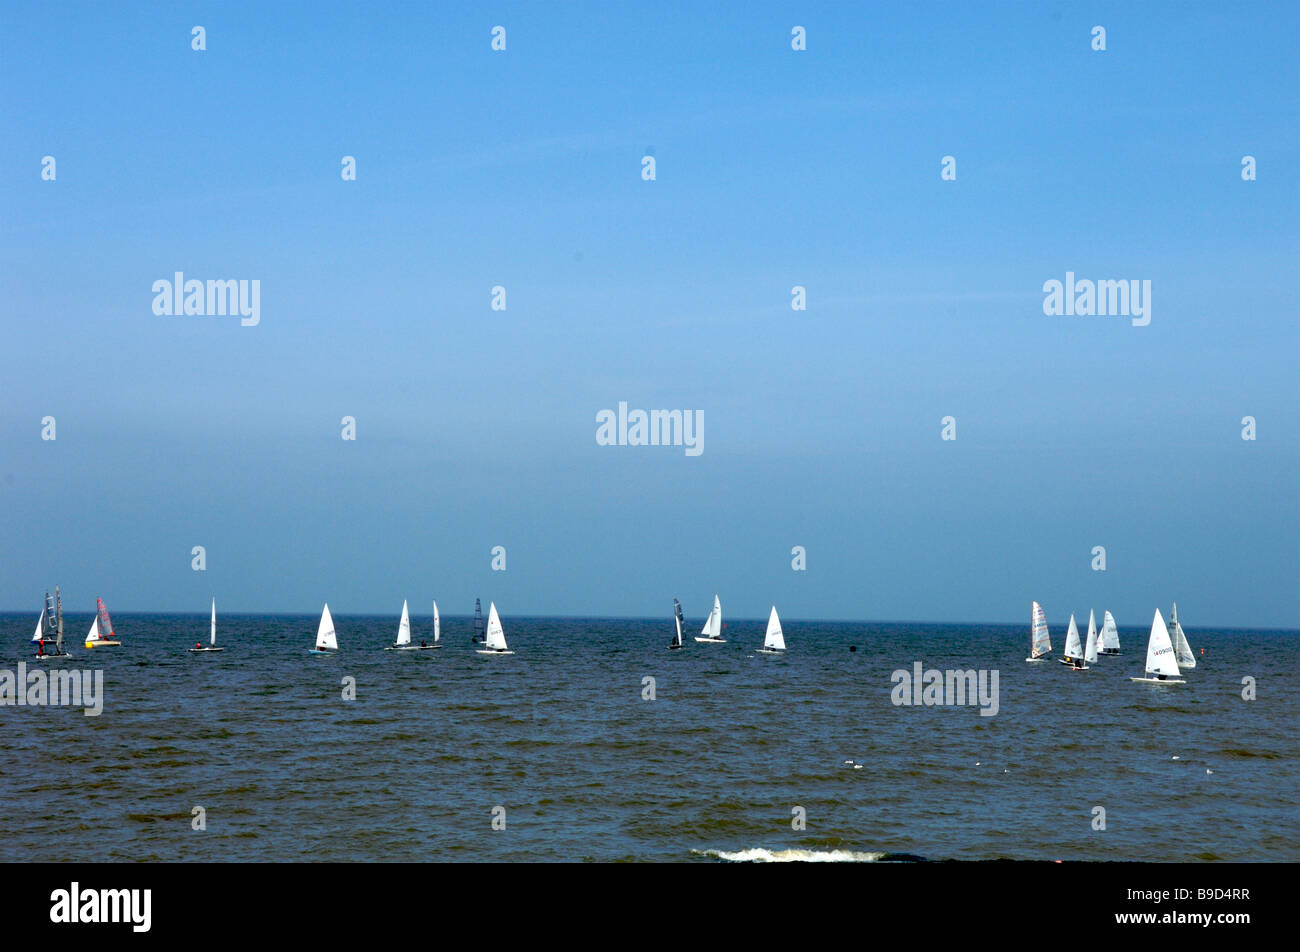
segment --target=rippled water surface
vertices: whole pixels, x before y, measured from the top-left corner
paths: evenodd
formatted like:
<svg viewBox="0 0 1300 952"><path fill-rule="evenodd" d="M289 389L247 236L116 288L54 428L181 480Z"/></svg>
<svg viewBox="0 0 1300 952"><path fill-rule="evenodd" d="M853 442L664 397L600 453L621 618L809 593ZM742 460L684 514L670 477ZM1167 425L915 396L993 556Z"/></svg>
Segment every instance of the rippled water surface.
<svg viewBox="0 0 1300 952"><path fill-rule="evenodd" d="M1143 665L1146 631L1120 629L1126 653L1078 673L1055 663L1026 664L1026 627L784 622L789 652L777 657L757 654L765 621L729 620L724 643L665 651L671 624L663 621L503 617L513 656L483 657L472 651L468 618L444 618L444 649L428 652L383 652L396 630L396 618L335 616L341 650L334 656L309 655L317 618L227 615L219 619L220 654L190 655L184 650L206 632L207 616L113 614L124 647L88 651L74 643L67 668L102 667L105 697L102 716L86 718L79 708L0 708L0 860L715 860L783 858L878 859L885 853L933 859L1300 860L1297 632L1201 631L1184 619L1200 664L1182 687L1132 684ZM900 707L891 703L892 671L928 667L998 670L999 711L983 718L976 707ZM34 616L0 615L6 669L26 659ZM1257 678L1258 700L1242 700L1244 676ZM190 829L195 806L206 808L207 831ZM66 630L84 632L91 616L70 615ZM807 830L790 828L795 806L806 810ZM356 700L342 700L344 677L356 678ZM1093 807L1106 808L1106 830L1093 830ZM428 637L431 619L414 618L415 638ZM496 806L505 808L506 830L491 827ZM654 679L655 700L643 700L647 676Z"/></svg>

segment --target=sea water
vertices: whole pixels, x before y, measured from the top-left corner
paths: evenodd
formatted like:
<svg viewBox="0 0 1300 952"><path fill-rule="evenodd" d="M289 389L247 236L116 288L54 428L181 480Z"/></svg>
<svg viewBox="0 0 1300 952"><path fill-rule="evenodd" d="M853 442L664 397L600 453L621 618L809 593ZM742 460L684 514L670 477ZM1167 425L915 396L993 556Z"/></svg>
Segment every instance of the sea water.
<svg viewBox="0 0 1300 952"><path fill-rule="evenodd" d="M482 656L473 651L471 619L444 616L441 650L389 653L398 618L334 616L340 651L311 656L318 616L220 616L217 654L186 653L207 638L208 616L113 614L121 647L87 650L72 638L62 668L103 670L102 714L87 718L78 707L0 708L0 860L431 860L877 861L891 858L1300 861L1300 694L1294 677L1300 632L1190 630L1198 665L1183 685L1140 685L1147 631L1121 628L1123 651L1077 673L1052 661L1027 665L1028 626L808 622L784 617L785 655L759 655L766 619L727 621L724 644L696 644L668 652L673 620L502 617L513 656ZM893 674L928 669L998 672L995 716L972 704L895 704ZM29 658L32 617L0 614L5 669ZM414 616L413 640L431 638L431 618ZM69 615L66 630L85 631L92 618Z"/></svg>

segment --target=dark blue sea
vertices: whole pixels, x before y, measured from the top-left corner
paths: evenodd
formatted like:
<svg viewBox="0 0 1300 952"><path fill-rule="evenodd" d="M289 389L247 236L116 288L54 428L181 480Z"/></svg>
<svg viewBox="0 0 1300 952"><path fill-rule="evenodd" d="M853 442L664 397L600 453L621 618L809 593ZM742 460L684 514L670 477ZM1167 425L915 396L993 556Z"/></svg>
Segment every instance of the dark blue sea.
<svg viewBox="0 0 1300 952"><path fill-rule="evenodd" d="M1121 627L1123 654L1076 673L1055 662L1027 664L1029 627L782 620L789 651L783 656L758 655L766 619L728 620L723 643L668 651L670 621L501 616L514 656L485 657L474 652L469 618L443 617L443 649L427 652L387 652L398 618L334 616L341 650L331 656L311 655L317 616L219 616L218 654L190 655L185 649L207 634L207 615L113 615L123 647L87 650L72 636L67 669L103 669L103 713L95 718L69 707L0 707L0 861L104 861L484 861L975 860L1300 861L1300 746L1296 632L1201 629L1183 619L1199 663L1184 685L1140 685L1147 629ZM975 705L897 706L891 674L919 662L926 668L998 671L998 712L985 717ZM0 614L6 670L29 658L35 614ZM66 631L84 633L92 617L68 614ZM429 638L431 618L415 616L414 639ZM1241 697L1246 677L1255 678L1256 700ZM195 807L205 810L206 830L192 829ZM345 678L355 678L355 700L343 700ZM798 807L806 814L806 829L791 828Z"/></svg>

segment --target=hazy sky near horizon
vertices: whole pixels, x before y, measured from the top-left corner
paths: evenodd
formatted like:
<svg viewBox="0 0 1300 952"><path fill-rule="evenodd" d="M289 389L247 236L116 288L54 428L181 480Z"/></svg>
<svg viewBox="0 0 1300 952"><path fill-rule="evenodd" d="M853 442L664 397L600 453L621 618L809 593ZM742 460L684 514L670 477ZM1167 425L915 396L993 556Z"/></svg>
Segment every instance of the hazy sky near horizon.
<svg viewBox="0 0 1300 952"><path fill-rule="evenodd" d="M147 7L13 3L0 7L0 281L0 609L38 612L43 591L61 585L70 609L204 610L210 596L228 611L398 612L402 601L464 615L478 595L510 614L669 615L674 595L697 626L718 591L727 617L848 618L1026 622L1036 598L1055 629L1093 607L1134 626L1177 599L1185 625L1300 627L1300 266L1300 7L1295 4L649 4L352 5ZM154 315L152 283L180 271L190 278L260 280L260 319ZM704 449L596 445L596 413L619 405L701 412ZM1043 283L1078 278L1151 280L1151 320L1043 314ZM807 311L791 310L792 286L807 287ZM1242 181L1242 156L1256 157L1258 180ZM1094 24L1107 28L1105 52L1090 49ZM506 287L507 310L490 308L492 286ZM790 49L794 25L807 28L807 50ZM792 547L806 547L807 571L792 571ZM356 181L340 178L342 156L356 157ZM206 572L192 571L192 547L206 547ZM191 50L193 25L206 28L206 51ZM940 180L945 155L956 157L957 180ZM496 24L507 28L505 52L489 47ZM506 547L506 572L489 567L496 545ZM958 439L941 440L941 418L952 415ZM342 417L356 418L356 440L341 440ZM57 179L42 181L43 156L55 156ZM656 181L641 179L645 154L656 159ZM1106 572L1091 569L1096 545L1106 547ZM1256 418L1257 440L1242 440L1244 416ZM42 440L43 417L55 417L57 439Z"/></svg>

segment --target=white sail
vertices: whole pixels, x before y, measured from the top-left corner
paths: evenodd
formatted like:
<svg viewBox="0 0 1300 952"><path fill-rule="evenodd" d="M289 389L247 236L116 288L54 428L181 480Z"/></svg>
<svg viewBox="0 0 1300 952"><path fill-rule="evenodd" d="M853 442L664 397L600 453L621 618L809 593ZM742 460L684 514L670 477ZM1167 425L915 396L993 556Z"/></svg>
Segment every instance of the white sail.
<svg viewBox="0 0 1300 952"><path fill-rule="evenodd" d="M38 642L43 639L46 623L47 613L45 608L43 607L41 614L36 627L32 642Z"/></svg>
<svg viewBox="0 0 1300 952"><path fill-rule="evenodd" d="M316 649L321 650L336 650L338 646L333 622L327 602L324 607L319 626L316 641Z"/></svg>
<svg viewBox="0 0 1300 952"><path fill-rule="evenodd" d="M783 633L777 612L773 605L769 618L763 647L770 650L785 650L785 645Z"/></svg>
<svg viewBox="0 0 1300 952"><path fill-rule="evenodd" d="M215 599L212 600L210 627L210 645L215 647L216 635Z"/></svg>
<svg viewBox="0 0 1300 952"><path fill-rule="evenodd" d="M1098 641L1098 633L1095 624L1095 618L1094 613L1090 610L1089 624L1086 641L1084 649L1084 661L1090 664L1095 663L1098 659L1097 643Z"/></svg>
<svg viewBox="0 0 1300 952"><path fill-rule="evenodd" d="M719 597L715 594L715 599L712 610L701 631L701 636L716 639L720 637L721 625L721 610Z"/></svg>
<svg viewBox="0 0 1300 952"><path fill-rule="evenodd" d="M411 635L409 614L407 601L404 600L402 613L400 619L398 632L395 644L400 645L409 645L411 642Z"/></svg>
<svg viewBox="0 0 1300 952"><path fill-rule="evenodd" d="M1146 670L1148 674L1178 677L1180 673L1167 627L1160 612L1156 608L1151 631L1146 661Z"/></svg>
<svg viewBox="0 0 1300 952"><path fill-rule="evenodd" d="M92 626L86 637L86 642L89 643L99 640L99 635L98 616L96 616L92 623Z"/></svg>
<svg viewBox="0 0 1300 952"><path fill-rule="evenodd" d="M1115 619L1107 609L1104 614L1101 636L1101 648L1105 651L1119 651L1120 647Z"/></svg>
<svg viewBox="0 0 1300 952"><path fill-rule="evenodd" d="M490 606L486 638L486 648L494 650L507 650L507 644L501 623L493 601Z"/></svg>
<svg viewBox="0 0 1300 952"><path fill-rule="evenodd" d="M1046 654L1052 650L1049 633L1045 617L1045 613L1041 606L1036 601L1032 603L1031 618L1031 657L1037 658Z"/></svg>
<svg viewBox="0 0 1300 952"><path fill-rule="evenodd" d="M436 600L433 603L433 642L438 644L440 637L440 618Z"/></svg>
<svg viewBox="0 0 1300 952"><path fill-rule="evenodd" d="M683 611L677 598L674 598L674 612L675 634L670 646L679 648L683 646Z"/></svg>
<svg viewBox="0 0 1300 952"><path fill-rule="evenodd" d="M1182 670L1196 668L1196 661L1184 632L1178 620L1176 603L1174 603L1169 626L1172 643L1175 649L1177 663Z"/></svg>
<svg viewBox="0 0 1300 952"><path fill-rule="evenodd" d="M1064 652L1065 656L1069 658L1076 659L1082 658L1083 654L1083 649L1073 614L1071 614L1068 627Z"/></svg>

